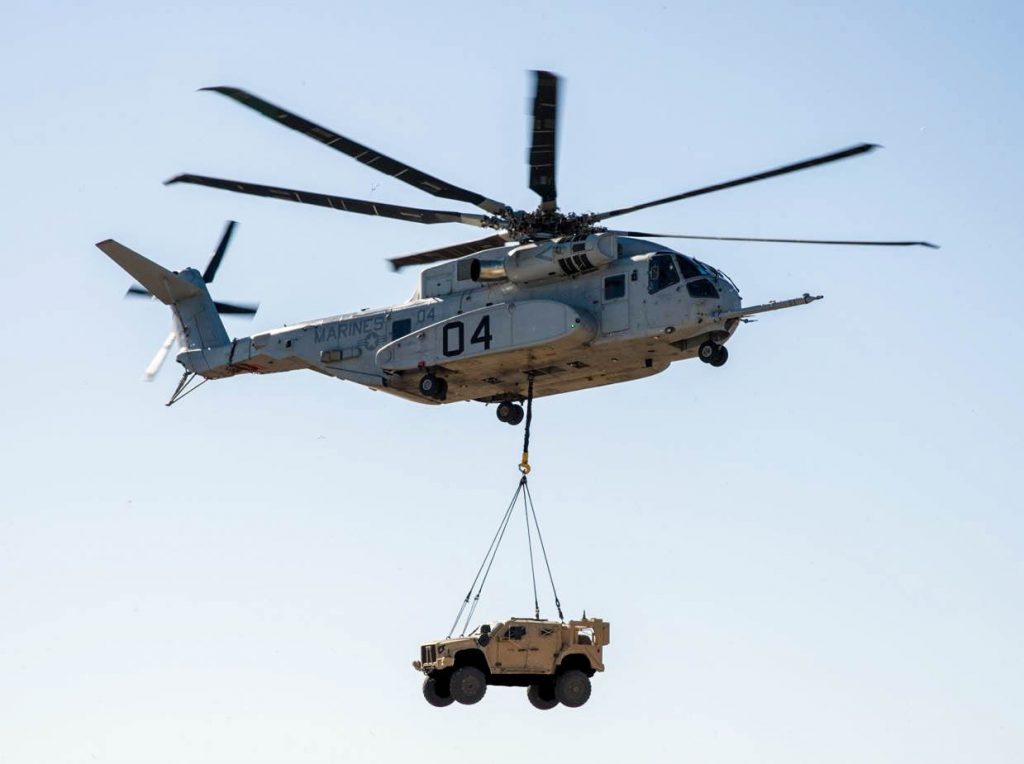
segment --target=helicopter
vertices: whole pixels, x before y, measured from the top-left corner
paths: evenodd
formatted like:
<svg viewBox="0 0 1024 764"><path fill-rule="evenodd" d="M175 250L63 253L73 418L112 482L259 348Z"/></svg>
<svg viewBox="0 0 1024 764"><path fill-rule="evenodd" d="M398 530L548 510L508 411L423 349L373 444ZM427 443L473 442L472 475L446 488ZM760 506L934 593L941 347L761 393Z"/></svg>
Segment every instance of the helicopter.
<svg viewBox="0 0 1024 764"><path fill-rule="evenodd" d="M417 208L192 174L174 176L166 184L192 184L423 224L460 223L494 231L485 238L391 258L393 269L426 264L414 295L402 304L306 321L230 340L220 314L254 315L256 306L214 302L207 287L223 257L234 226L230 222L206 270L171 271L110 238L96 245L141 284L128 293L153 297L172 307L183 375L167 406L207 381L239 375L309 370L429 405L471 400L495 405L498 420L515 426L523 420L526 395L547 396L648 377L666 370L673 362L695 358L715 368L728 362L727 341L751 316L812 303L822 297L811 294L744 307L736 284L720 269L650 239L667 239L861 246L937 246L925 241L851 241L662 234L609 229L599 224L615 217L867 154L879 146L865 143L743 177L604 212L564 213L557 205L556 170L559 77L548 71L535 71L532 106L532 143L528 157L530 189L541 198L537 209L527 212L437 178L233 86L203 88L220 94L369 167L439 198L475 205L482 213ZM169 336L146 373L151 377L169 351L173 338Z"/></svg>

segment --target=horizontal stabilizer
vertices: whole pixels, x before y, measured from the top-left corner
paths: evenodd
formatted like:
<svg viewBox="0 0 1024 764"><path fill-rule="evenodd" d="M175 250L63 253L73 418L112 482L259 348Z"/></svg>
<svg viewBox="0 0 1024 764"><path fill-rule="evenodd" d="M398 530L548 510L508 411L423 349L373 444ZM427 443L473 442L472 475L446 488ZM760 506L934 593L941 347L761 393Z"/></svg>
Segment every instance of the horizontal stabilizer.
<svg viewBox="0 0 1024 764"><path fill-rule="evenodd" d="M200 289L173 272L146 258L112 239L108 239L97 244L96 246L133 277L154 296L168 306L199 294Z"/></svg>

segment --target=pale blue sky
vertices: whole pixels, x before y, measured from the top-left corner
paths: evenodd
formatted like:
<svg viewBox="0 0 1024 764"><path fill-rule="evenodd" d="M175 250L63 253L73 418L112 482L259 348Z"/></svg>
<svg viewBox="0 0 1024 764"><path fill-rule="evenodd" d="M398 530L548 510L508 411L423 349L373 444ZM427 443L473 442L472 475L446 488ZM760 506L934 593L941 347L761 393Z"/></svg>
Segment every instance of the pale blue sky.
<svg viewBox="0 0 1024 764"><path fill-rule="evenodd" d="M0 31L3 268L2 505L0 519L0 762L360 762L551 759L722 762L1018 762L1024 745L1021 470L1022 97L1021 8L1015 3L408 3L340 4L59 2L9 8ZM584 709L537 713L518 689L494 688L480 706L436 710L423 703L411 664L421 640L444 634L514 486L520 435L478 404L428 408L303 372L215 382L169 410L163 406L178 376L170 365L152 386L138 380L170 323L163 306L120 299L130 280L92 245L111 236L173 268L204 264L227 218L241 223L213 291L219 299L263 302L255 323L230 322L229 334L403 300L415 288L415 272L392 275L383 258L479 235L457 226L415 226L160 182L184 170L429 207L432 200L197 87L237 84L450 181L526 207L526 106L530 68L549 68L565 78L558 182L563 209L600 210L651 199L868 140L887 147L871 156L622 218L630 228L728 235L932 239L942 250L872 250L698 243L682 248L730 273L748 303L817 292L826 300L740 328L724 369L685 362L650 380L539 401L535 419L532 487L567 614L586 609L613 622L606 671ZM480 619L528 613L531 600L521 531L499 556Z"/></svg>

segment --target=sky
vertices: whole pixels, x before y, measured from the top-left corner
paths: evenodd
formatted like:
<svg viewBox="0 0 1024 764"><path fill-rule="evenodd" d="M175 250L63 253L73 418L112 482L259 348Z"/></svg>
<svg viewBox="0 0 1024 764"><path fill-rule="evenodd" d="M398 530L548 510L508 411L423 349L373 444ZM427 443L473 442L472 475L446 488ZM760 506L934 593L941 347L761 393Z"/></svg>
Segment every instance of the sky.
<svg viewBox="0 0 1024 764"><path fill-rule="evenodd" d="M597 762L1018 762L1024 745L1021 474L1022 440L1020 138L1024 124L1020 5L1007 2L878 2L246 3L52 2L11 6L0 29L3 282L0 322L7 338L0 402L0 764L84 762L374 762L572 758ZM253 324L228 318L231 335L403 300L416 288L415 270L391 274L385 258L479 236L457 226L420 226L161 182L185 171L427 207L435 201L199 87L237 85L447 180L524 208L533 206L526 165L531 68L564 76L557 178L563 210L601 210L642 202L870 140L886 148L865 157L622 217L631 229L762 237L929 239L943 248L882 250L697 242L680 248L728 272L749 304L814 292L826 299L740 327L722 369L685 361L650 379L537 401L533 423L531 487L566 615L590 614L612 622L606 666L586 707L536 712L521 689L493 687L479 706L436 709L425 704L412 663L420 642L444 636L516 484L521 434L478 403L429 408L306 372L215 381L172 408L163 407L178 377L171 362L151 385L140 376L170 326L163 305L121 299L131 280L92 245L110 236L171 268L204 265L228 218L240 224L212 291L216 299L261 302ZM524 533L513 524L477 611L481 621L532 611Z"/></svg>

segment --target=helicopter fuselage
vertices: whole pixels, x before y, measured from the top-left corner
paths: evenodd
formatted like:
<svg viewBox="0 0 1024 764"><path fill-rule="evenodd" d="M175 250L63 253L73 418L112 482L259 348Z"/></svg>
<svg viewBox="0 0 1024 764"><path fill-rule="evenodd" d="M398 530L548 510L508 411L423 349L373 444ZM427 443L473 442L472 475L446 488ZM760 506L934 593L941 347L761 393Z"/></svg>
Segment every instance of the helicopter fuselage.
<svg viewBox="0 0 1024 764"><path fill-rule="evenodd" d="M665 370L672 362L695 357L705 341L720 346L730 338L742 317L739 290L722 272L656 243L620 237L616 243L617 258L603 268L518 283L506 279L480 282L479 262L486 262L488 252L424 269L419 290L410 301L395 306L303 322L236 340L224 347L183 350L177 358L187 369L210 379L244 373L270 373L307 369L424 403L518 400L525 395L528 374L534 376L537 397L647 377ZM424 395L418 385L425 373L445 380L446 393L441 399ZM495 256L507 257L508 248L495 250Z"/></svg>

